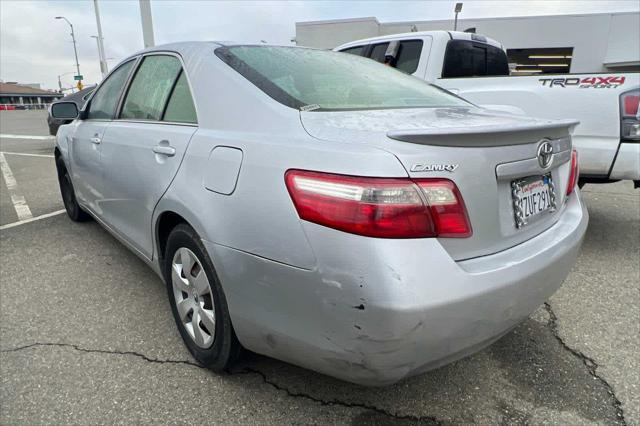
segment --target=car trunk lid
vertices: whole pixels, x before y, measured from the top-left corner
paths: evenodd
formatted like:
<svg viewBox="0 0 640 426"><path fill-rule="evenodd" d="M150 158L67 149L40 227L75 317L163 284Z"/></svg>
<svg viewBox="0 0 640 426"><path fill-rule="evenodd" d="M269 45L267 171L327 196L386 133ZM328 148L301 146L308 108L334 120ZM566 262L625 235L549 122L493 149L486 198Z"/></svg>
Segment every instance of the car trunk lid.
<svg viewBox="0 0 640 426"><path fill-rule="evenodd" d="M424 108L385 110L325 112L319 111L301 112L301 122L310 135L320 139L350 143L362 143L382 149L395 155L412 178L446 178L456 183L465 202L474 234L467 238L438 238L441 244L456 261L495 253L522 243L547 229L557 221L565 202L566 187L569 178L571 150L570 132L577 122L530 119L507 115L498 115L476 108ZM553 200L545 200L551 208L520 225L514 205L514 183L522 196L522 189L542 185L553 186ZM552 149L549 167L541 167L537 154L541 144L548 141Z"/></svg>

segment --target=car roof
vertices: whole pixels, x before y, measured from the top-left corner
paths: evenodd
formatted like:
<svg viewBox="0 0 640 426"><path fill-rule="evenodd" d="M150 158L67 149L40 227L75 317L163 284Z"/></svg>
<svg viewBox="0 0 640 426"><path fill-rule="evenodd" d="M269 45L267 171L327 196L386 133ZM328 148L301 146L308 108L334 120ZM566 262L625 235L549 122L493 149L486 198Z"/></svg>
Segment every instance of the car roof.
<svg viewBox="0 0 640 426"><path fill-rule="evenodd" d="M149 53L156 52L172 52L177 53L184 57L208 49L214 49L220 47L243 46L261 46L278 47L301 48L308 48L310 47L298 46L289 46L264 43L247 43L232 41L185 41L181 42L177 42L164 44L151 47L138 51L123 58L114 68L114 69L118 67L123 63L135 57Z"/></svg>
<svg viewBox="0 0 640 426"><path fill-rule="evenodd" d="M97 86L96 85L92 85L84 88L81 90L77 92L67 95L60 99L54 102L54 103L61 102L66 102L70 101L75 102L81 100L84 102L84 97L91 93Z"/></svg>

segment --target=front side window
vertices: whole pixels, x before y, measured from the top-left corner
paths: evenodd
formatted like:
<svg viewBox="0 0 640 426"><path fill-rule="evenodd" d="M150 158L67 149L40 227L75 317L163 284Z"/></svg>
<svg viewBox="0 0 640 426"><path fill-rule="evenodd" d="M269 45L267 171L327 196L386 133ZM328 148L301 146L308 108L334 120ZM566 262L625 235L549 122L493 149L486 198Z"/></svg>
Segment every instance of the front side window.
<svg viewBox="0 0 640 426"><path fill-rule="evenodd" d="M310 110L347 110L471 106L467 102L412 76L362 57L346 55L336 52L302 48L265 46L234 46L217 48L215 52L218 57L268 95L277 101L292 108Z"/></svg>
<svg viewBox="0 0 640 426"><path fill-rule="evenodd" d="M451 78L481 76L504 76L509 75L509 70L507 56L503 50L494 46L477 42L465 40L452 40L448 42L445 54L442 78Z"/></svg>
<svg viewBox="0 0 640 426"><path fill-rule="evenodd" d="M378 62L383 63L385 62L385 54L389 45L388 41L387 43L383 43L374 45L369 56L372 59Z"/></svg>
<svg viewBox="0 0 640 426"><path fill-rule="evenodd" d="M160 121L164 108L181 68L180 62L175 56L161 55L152 55L144 58L133 79L126 96L120 116L121 119L144 120Z"/></svg>
<svg viewBox="0 0 640 426"><path fill-rule="evenodd" d="M363 56L364 54L365 46L355 46L357 47L353 47L342 50L341 52L346 53L353 54L359 56Z"/></svg>
<svg viewBox="0 0 640 426"><path fill-rule="evenodd" d="M120 96L130 71L135 61L131 60L112 72L97 90L91 101L90 107L87 119L112 119L115 113Z"/></svg>

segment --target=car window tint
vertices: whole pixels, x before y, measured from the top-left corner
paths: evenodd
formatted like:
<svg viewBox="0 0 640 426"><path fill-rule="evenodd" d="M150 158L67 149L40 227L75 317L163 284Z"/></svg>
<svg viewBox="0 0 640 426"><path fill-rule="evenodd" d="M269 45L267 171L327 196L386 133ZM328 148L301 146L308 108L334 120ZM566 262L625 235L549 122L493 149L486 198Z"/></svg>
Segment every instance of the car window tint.
<svg viewBox="0 0 640 426"><path fill-rule="evenodd" d="M369 56L372 59L378 62L383 63L384 63L385 59L385 53L389 45L388 41L387 43L383 43L374 45Z"/></svg>
<svg viewBox="0 0 640 426"><path fill-rule="evenodd" d="M491 47L487 49L487 57L486 55L487 63L487 76L502 76L509 75L508 57L503 50L496 48L491 46Z"/></svg>
<svg viewBox="0 0 640 426"><path fill-rule="evenodd" d="M352 54L360 56L363 56L365 46L355 46L357 47L346 48L348 49L341 50L341 52L346 53Z"/></svg>
<svg viewBox="0 0 640 426"><path fill-rule="evenodd" d="M442 77L447 78L479 76L486 76L509 75L508 63L506 53L497 47L486 44L463 40L452 40L448 42L445 56Z"/></svg>
<svg viewBox="0 0 640 426"><path fill-rule="evenodd" d="M423 81L392 68L356 55L347 55L337 52L303 48L266 46L232 46L216 48L215 52L218 57L275 100L290 107L307 111L314 111L438 107L471 106L467 102Z"/></svg>
<svg viewBox="0 0 640 426"><path fill-rule="evenodd" d="M135 61L133 60L122 65L110 74L107 79L100 86L92 99L88 115L88 119L112 119L115 113L120 95L129 73Z"/></svg>
<svg viewBox="0 0 640 426"><path fill-rule="evenodd" d="M161 55L154 55L145 57L130 85L120 116L121 119L151 120L160 120L163 110L172 88L181 69L180 61L175 56Z"/></svg>
<svg viewBox="0 0 640 426"><path fill-rule="evenodd" d="M163 120L164 121L192 123L197 123L197 116L187 80L184 72L182 72L176 83L167 105Z"/></svg>
<svg viewBox="0 0 640 426"><path fill-rule="evenodd" d="M423 44L422 40L401 41L395 64L396 68L406 73L411 74L415 72L418 66Z"/></svg>

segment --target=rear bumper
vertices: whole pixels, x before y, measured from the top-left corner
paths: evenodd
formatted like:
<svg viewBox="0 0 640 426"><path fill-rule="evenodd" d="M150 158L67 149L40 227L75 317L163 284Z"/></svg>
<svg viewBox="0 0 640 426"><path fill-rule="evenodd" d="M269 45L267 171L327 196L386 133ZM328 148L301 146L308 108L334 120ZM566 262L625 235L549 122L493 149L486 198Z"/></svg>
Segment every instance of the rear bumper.
<svg viewBox="0 0 640 426"><path fill-rule="evenodd" d="M318 260L317 269L305 270L291 267L211 243L205 242L214 260L226 294L234 327L240 341L249 349L349 381L366 385L385 385L445 364L479 350L499 338L527 317L559 288L574 264L588 223L588 215L578 192L568 200L560 220L553 227L525 243L493 255L455 262L435 239L403 240L379 240L354 236L307 223L303 224Z"/></svg>
<svg viewBox="0 0 640 426"><path fill-rule="evenodd" d="M609 177L613 180L640 180L640 142L632 143L621 142L618 152Z"/></svg>

